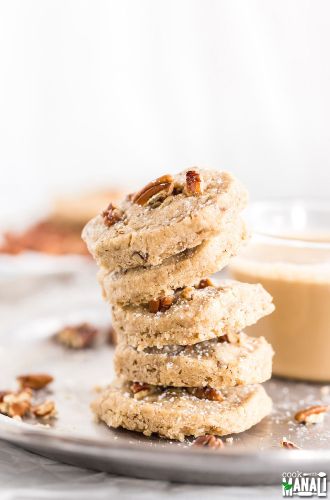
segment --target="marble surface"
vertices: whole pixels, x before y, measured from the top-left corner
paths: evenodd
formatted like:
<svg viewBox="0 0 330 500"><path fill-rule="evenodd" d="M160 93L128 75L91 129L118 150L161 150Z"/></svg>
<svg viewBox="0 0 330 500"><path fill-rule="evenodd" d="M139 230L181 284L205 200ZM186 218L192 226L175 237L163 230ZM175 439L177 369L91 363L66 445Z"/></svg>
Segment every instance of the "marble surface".
<svg viewBox="0 0 330 500"><path fill-rule="evenodd" d="M180 484L115 476L99 472L90 471L55 462L51 460L31 453L4 442L0 442L0 500L59 499L97 499L115 498L120 495L121 499L161 499L170 497L175 499L220 498L232 499L245 498L278 498L282 496L280 482L277 486L239 487L229 487ZM26 322L49 315L66 313L86 306L90 307L94 304L100 307L101 297L95 281L95 269L85 269L80 276L42 277L24 280L14 276L5 280L0 287L0 335L10 335L11 329L21 326Z"/></svg>

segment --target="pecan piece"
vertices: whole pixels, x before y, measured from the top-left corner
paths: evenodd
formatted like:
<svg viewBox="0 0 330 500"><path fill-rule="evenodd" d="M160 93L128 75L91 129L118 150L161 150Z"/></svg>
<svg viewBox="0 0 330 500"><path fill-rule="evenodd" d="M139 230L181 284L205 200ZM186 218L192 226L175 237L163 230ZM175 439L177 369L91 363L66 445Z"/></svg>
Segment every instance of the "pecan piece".
<svg viewBox="0 0 330 500"><path fill-rule="evenodd" d="M35 390L38 390L43 388L53 381L53 377L50 375L43 373L34 373L36 374L21 375L17 377L17 381L19 382L20 386L21 389L28 388Z"/></svg>
<svg viewBox="0 0 330 500"><path fill-rule="evenodd" d="M117 335L115 330L111 324L107 332L107 343L111 345L116 345L117 343Z"/></svg>
<svg viewBox="0 0 330 500"><path fill-rule="evenodd" d="M132 392L135 394L141 391L149 390L150 388L149 384L145 383L133 382L130 387L131 392Z"/></svg>
<svg viewBox="0 0 330 500"><path fill-rule="evenodd" d="M162 191L165 191L166 194L169 194L173 181L173 177L170 175L164 175L151 182L135 194L132 198L132 202L142 206L146 205L151 198Z"/></svg>
<svg viewBox="0 0 330 500"><path fill-rule="evenodd" d="M196 288L199 289L204 289L204 288L212 286L213 287L215 286L213 282L208 278L207 278L200 280L200 281Z"/></svg>
<svg viewBox="0 0 330 500"><path fill-rule="evenodd" d="M239 335L233 332L228 332L228 333L219 337L218 339L220 343L224 343L225 342L229 343L234 344L238 343L239 339Z"/></svg>
<svg viewBox="0 0 330 500"><path fill-rule="evenodd" d="M0 413L1 413L13 418L18 417L20 418L28 413L31 409L32 393L31 389L27 388L17 393L10 392L4 396L2 401L0 404Z"/></svg>
<svg viewBox="0 0 330 500"><path fill-rule="evenodd" d="M164 312L170 308L174 302L176 297L172 296L166 296L161 298L149 301L148 306L149 312L154 313L160 312Z"/></svg>
<svg viewBox="0 0 330 500"><path fill-rule="evenodd" d="M192 395L200 399L205 399L213 401L219 401L219 402L223 401L223 397L221 393L217 390L211 387L199 387L195 388L187 388L188 392Z"/></svg>
<svg viewBox="0 0 330 500"><path fill-rule="evenodd" d="M118 222L122 219L122 212L117 208L110 202L108 206L102 213L104 224L109 227L110 227Z"/></svg>
<svg viewBox="0 0 330 500"><path fill-rule="evenodd" d="M0 391L0 403L3 402L4 397L9 394L10 394L10 391Z"/></svg>
<svg viewBox="0 0 330 500"><path fill-rule="evenodd" d="M144 383L134 382L130 387L131 392L134 394L134 399L139 400L143 399L145 397L150 395L154 391L153 387L146 383Z"/></svg>
<svg viewBox="0 0 330 500"><path fill-rule="evenodd" d="M283 437L282 442L281 440L281 445L283 448L290 449L300 449L296 444L289 440L286 439L288 438Z"/></svg>
<svg viewBox="0 0 330 500"><path fill-rule="evenodd" d="M58 332L55 336L56 341L62 344L67 347L75 349L82 349L90 347L94 342L98 334L98 329L87 323L83 323L75 326L67 326Z"/></svg>
<svg viewBox="0 0 330 500"><path fill-rule="evenodd" d="M312 423L318 423L323 421L325 414L329 409L329 406L325 405L315 405L299 411L294 416L295 420L299 423L307 424Z"/></svg>
<svg viewBox="0 0 330 500"><path fill-rule="evenodd" d="M160 299L153 299L149 301L148 306L149 312L156 314L160 309Z"/></svg>
<svg viewBox="0 0 330 500"><path fill-rule="evenodd" d="M56 406L54 402L49 400L46 400L46 401L35 406L31 408L32 413L37 417L46 420L48 420L55 417L57 413Z"/></svg>
<svg viewBox="0 0 330 500"><path fill-rule="evenodd" d="M225 445L221 439L213 435L205 434L207 435L201 436L200 436L194 440L193 444L196 446L200 446L212 448L216 449L223 448L224 448Z"/></svg>
<svg viewBox="0 0 330 500"><path fill-rule="evenodd" d="M191 300L193 296L194 288L192 287L185 287L181 292L181 298L183 298L185 300Z"/></svg>
<svg viewBox="0 0 330 500"><path fill-rule="evenodd" d="M198 172L194 170L190 170L186 172L186 191L188 195L197 195L202 194L203 190L203 183L202 178Z"/></svg>

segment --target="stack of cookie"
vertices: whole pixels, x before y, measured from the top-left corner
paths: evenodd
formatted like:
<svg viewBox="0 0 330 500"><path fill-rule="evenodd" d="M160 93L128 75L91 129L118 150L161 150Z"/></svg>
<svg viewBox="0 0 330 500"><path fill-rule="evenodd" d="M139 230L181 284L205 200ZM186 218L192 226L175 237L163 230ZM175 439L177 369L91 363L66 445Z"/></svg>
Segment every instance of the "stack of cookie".
<svg viewBox="0 0 330 500"><path fill-rule="evenodd" d="M167 175L155 180L116 207L111 204L103 213L90 221L83 231L83 237L100 268L99 278L105 297L112 305L113 323L119 340L115 355L115 366L118 378L92 405L97 416L111 427L122 427L149 435L153 433L172 439L183 440L185 436L224 435L243 431L257 423L271 411L271 401L260 384L271 376L273 348L262 338L250 338L242 330L273 310L272 298L261 286L229 281L213 282L208 276L222 269L247 240L246 228L240 216L247 202L247 191L234 177L225 172L195 169L182 172L174 177Z"/></svg>

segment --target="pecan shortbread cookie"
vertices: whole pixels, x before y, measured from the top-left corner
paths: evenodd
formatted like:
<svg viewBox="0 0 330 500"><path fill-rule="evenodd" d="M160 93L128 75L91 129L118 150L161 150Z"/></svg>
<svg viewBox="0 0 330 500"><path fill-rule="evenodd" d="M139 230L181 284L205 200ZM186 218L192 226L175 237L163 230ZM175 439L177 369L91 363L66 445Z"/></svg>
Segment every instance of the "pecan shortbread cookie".
<svg viewBox="0 0 330 500"><path fill-rule="evenodd" d="M199 343L192 346L166 346L160 349L153 347L140 351L121 342L116 348L114 362L117 375L129 380L135 380L154 385L182 387L203 387L208 386L219 389L223 387L261 383L268 380L271 376L273 351L271 345L262 337L248 337L245 333L240 333Z"/></svg>
<svg viewBox="0 0 330 500"><path fill-rule="evenodd" d="M199 245L207 239L220 233L224 224L236 217L247 204L247 192L240 182L227 172L194 169L185 171L175 176L166 175L149 184L139 192L129 197L116 207L112 204L100 215L91 220L84 228L82 236L98 264L111 271L141 266L148 267L160 264L167 258Z"/></svg>
<svg viewBox="0 0 330 500"><path fill-rule="evenodd" d="M203 278L219 271L228 264L231 257L237 254L240 249L248 240L248 234L244 223L241 219L237 219L225 225L223 232L215 237L211 238L195 248L183 252L167 259L161 265L148 268L140 267L123 271L109 273L104 268L100 270L98 276L103 292L104 297L112 303L131 304L137 304L150 301L161 296L173 294L176 289L187 286L191 286L199 282Z"/></svg>
<svg viewBox="0 0 330 500"><path fill-rule="evenodd" d="M109 426L116 428L121 427L129 430L141 432L149 437L154 432L163 437L183 441L186 436L198 436L209 434L221 436L241 432L248 429L259 422L271 412L272 402L261 385L253 385L230 388L224 388L219 391L209 388L165 388L117 380L106 389L92 405L93 410L98 418Z"/></svg>
<svg viewBox="0 0 330 500"><path fill-rule="evenodd" d="M195 287L187 287L182 290L177 291L174 295L162 298L144 305L123 307L119 305L113 305L113 325L118 334L119 340L140 350L149 347L161 347L167 345L189 345L225 335L232 332L236 333L253 324L262 317L272 312L274 308L270 294L259 284L249 284L227 280L223 280L216 286L207 280L203 280ZM206 282L205 288L200 288Z"/></svg>

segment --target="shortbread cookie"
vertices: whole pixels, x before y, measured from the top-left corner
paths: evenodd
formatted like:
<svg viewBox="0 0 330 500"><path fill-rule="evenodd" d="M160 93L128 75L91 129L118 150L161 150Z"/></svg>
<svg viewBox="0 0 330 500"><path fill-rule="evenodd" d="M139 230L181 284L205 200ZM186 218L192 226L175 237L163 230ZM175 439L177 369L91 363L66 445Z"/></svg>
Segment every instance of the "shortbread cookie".
<svg viewBox="0 0 330 500"><path fill-rule="evenodd" d="M169 257L199 245L207 239L219 233L225 223L236 217L247 204L247 192L240 182L227 172L196 169L185 171L175 176L164 176L158 179L124 201L116 208L111 204L103 214L96 217L87 224L82 235L91 253L99 265L111 271L142 266L146 267L158 265Z"/></svg>
<svg viewBox="0 0 330 500"><path fill-rule="evenodd" d="M223 387L261 383L271 378L273 350L269 343L262 337L254 338L241 333L236 335L232 335L224 341L223 338L206 341L190 346L167 346L160 349L154 347L139 351L128 345L121 343L116 347L114 363L117 375L122 376L126 379L154 385L182 387L201 387L208 386L219 389Z"/></svg>
<svg viewBox="0 0 330 500"><path fill-rule="evenodd" d="M207 286L203 288L187 287L171 296L145 305L123 307L115 304L112 309L113 315L113 324L120 340L140 350L145 348L154 346L159 348L166 345L190 345L224 335L233 332L237 333L246 327L255 323L262 317L271 313L274 309L272 298L260 284L248 284L235 281L225 280L220 282L218 286ZM202 279L201 285L206 282ZM159 306L154 310L155 304ZM161 307L164 302L166 307Z"/></svg>
<svg viewBox="0 0 330 500"><path fill-rule="evenodd" d="M226 225L222 233L212 238L193 249L187 250L175 256L166 259L161 265L149 268L141 267L113 273L109 273L104 268L99 271L99 281L103 290L104 297L112 303L135 304L146 302L163 295L172 295L176 289L187 286L191 286L199 282L204 277L219 271L228 264L231 257L236 254L247 240L248 236L245 225L240 218Z"/></svg>
<svg viewBox="0 0 330 500"><path fill-rule="evenodd" d="M200 436L205 434L224 435L241 432L260 422L271 410L271 400L261 385L242 386L233 388L224 388L220 391L207 388L202 389L166 388L151 386L141 386L117 380L93 403L92 407L98 418L113 428L122 427L129 430L141 432L149 437L153 432L167 438L183 441L186 436Z"/></svg>

